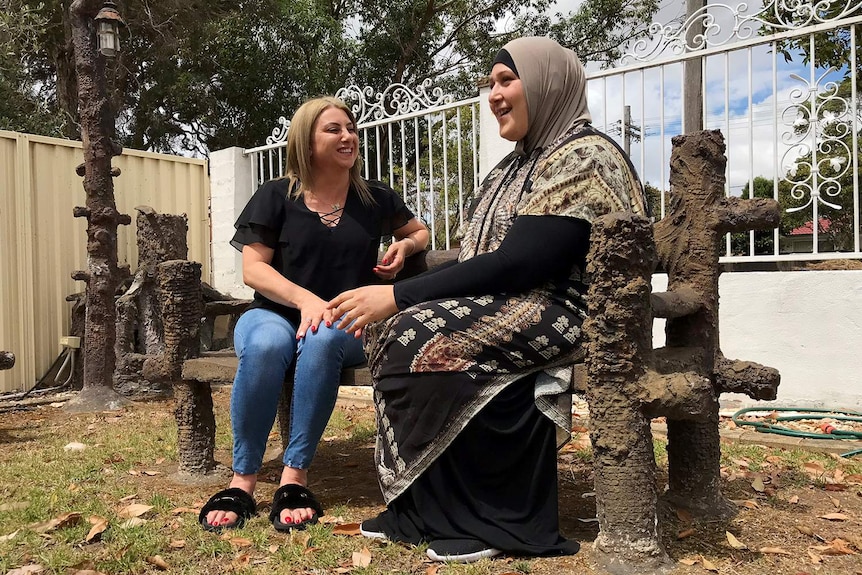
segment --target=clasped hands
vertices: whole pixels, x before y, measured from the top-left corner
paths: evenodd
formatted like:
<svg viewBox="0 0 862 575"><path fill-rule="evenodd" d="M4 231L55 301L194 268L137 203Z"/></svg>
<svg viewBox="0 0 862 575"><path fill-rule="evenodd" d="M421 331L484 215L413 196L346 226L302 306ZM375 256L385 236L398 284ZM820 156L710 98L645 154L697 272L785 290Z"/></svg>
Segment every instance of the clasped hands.
<svg viewBox="0 0 862 575"><path fill-rule="evenodd" d="M395 303L394 288L390 285L373 285L361 287L343 292L329 302L325 301L310 293L304 302L300 305L301 319L296 335L297 340L304 338L309 330L313 333L317 332L319 324L323 323L327 327L332 327L334 323L339 322L334 327L350 332L357 338L361 337L363 328L369 323L387 318L398 311Z"/></svg>
<svg viewBox="0 0 862 575"><path fill-rule="evenodd" d="M333 322L338 321L337 328L346 330L357 338L361 337L363 328L372 322L387 318L397 312L393 287L389 285L375 285L361 287L343 292L329 302L325 302L311 293L305 304L299 306L302 317L296 336L298 340L304 337L309 329L313 332L317 332L318 326L322 321L328 327L332 326ZM409 254L409 247L402 241L391 243L378 266L373 270L378 277L385 280L393 280L404 266L405 259Z"/></svg>
<svg viewBox="0 0 862 575"><path fill-rule="evenodd" d="M363 328L370 323L384 319L392 315L398 311L395 300L393 285L375 285L361 287L343 292L329 302L326 307L334 318L341 318L336 328L346 330L358 338L361 337ZM391 244L384 255L379 265L375 266L374 271L377 276L385 280L392 280L403 267L406 257L410 255L404 241L398 241Z"/></svg>

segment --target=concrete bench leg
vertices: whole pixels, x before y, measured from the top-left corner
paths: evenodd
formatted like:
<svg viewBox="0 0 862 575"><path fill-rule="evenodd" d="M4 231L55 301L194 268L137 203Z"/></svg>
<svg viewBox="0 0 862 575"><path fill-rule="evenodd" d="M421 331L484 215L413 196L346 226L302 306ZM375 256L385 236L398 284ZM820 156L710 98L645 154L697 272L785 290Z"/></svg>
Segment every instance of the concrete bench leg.
<svg viewBox="0 0 862 575"><path fill-rule="evenodd" d="M716 400L714 412L709 422L680 421L668 420L668 490L665 497L670 503L685 507L701 517L713 519L728 519L736 513L736 507L722 495L720 488L720 439L718 423L718 404Z"/></svg>
<svg viewBox="0 0 862 575"><path fill-rule="evenodd" d="M624 214L618 217L606 216L593 222L590 272L592 276L588 299L590 315L583 327L588 343L587 366L589 381L587 396L590 412L590 434L593 445L596 501L600 532L593 545L600 565L613 574L659 574L672 565L661 545L657 530L657 502L656 469L649 419L638 396L651 346L650 276L656 261L650 226L646 219Z"/></svg>
<svg viewBox="0 0 862 575"><path fill-rule="evenodd" d="M176 403L175 414L178 431L178 456L180 473L195 475L204 475L216 469L216 462L214 458L215 436L216 429L210 383L180 381L173 384Z"/></svg>

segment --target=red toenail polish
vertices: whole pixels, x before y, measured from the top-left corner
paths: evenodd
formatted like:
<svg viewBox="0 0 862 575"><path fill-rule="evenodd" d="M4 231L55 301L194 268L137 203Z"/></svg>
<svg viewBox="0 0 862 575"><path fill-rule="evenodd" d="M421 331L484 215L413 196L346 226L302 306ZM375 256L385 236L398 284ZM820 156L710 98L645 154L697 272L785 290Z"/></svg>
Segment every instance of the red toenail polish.
<svg viewBox="0 0 862 575"><path fill-rule="evenodd" d="M287 517L289 518L286 518L285 522L288 523L293 523L293 519L291 517Z"/></svg>

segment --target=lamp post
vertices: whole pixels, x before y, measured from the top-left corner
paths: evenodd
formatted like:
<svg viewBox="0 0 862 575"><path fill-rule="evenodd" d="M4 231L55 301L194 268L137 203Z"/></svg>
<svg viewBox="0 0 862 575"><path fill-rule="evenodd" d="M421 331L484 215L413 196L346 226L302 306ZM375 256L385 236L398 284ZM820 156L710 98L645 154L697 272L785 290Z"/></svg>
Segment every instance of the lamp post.
<svg viewBox="0 0 862 575"><path fill-rule="evenodd" d="M100 53L107 57L113 57L120 51L119 30L119 26L125 26L125 23L120 14L114 2L108 0L104 4L94 19L97 26L97 48Z"/></svg>
<svg viewBox="0 0 862 575"><path fill-rule="evenodd" d="M86 206L73 208L74 217L87 217L87 239L88 269L73 272L72 278L86 283L86 312L83 357L83 387L79 395L66 406L71 411L94 411L119 408L125 400L113 390L113 375L115 368L116 313L115 298L117 287L128 274L128 268L118 267L117 226L131 224L129 215L119 213L115 205L112 175L119 175L119 171L111 169L111 158L121 154L123 148L112 139L115 134L115 120L107 93L106 57L114 56L119 50L119 27L125 25L114 2L98 0L72 0L69 11L78 88L79 111L84 161L76 172L84 177L83 186L86 193Z"/></svg>

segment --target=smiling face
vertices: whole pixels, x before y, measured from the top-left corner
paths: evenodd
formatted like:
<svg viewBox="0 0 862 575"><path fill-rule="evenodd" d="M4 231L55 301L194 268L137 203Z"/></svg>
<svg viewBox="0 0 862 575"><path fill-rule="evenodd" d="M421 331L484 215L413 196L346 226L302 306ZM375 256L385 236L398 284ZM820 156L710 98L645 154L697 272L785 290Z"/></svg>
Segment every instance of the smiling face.
<svg viewBox="0 0 862 575"><path fill-rule="evenodd" d="M311 163L314 168L335 167L349 170L357 160L359 143L356 127L344 111L334 107L329 107L320 114L314 124L311 151Z"/></svg>
<svg viewBox="0 0 862 575"><path fill-rule="evenodd" d="M527 103L523 86L519 77L508 67L501 63L495 63L490 74L491 90L489 97L489 102L492 112L498 121L500 137L512 141L519 141L526 136L529 126Z"/></svg>

